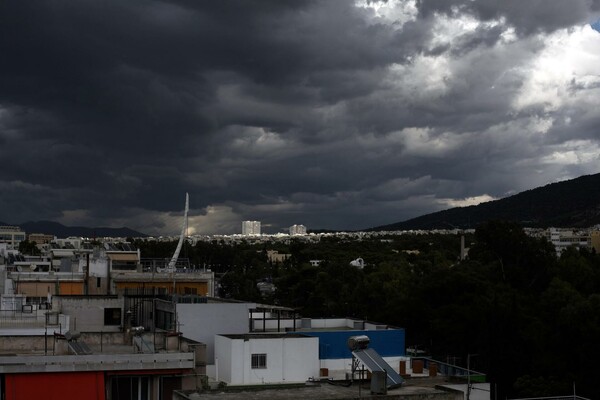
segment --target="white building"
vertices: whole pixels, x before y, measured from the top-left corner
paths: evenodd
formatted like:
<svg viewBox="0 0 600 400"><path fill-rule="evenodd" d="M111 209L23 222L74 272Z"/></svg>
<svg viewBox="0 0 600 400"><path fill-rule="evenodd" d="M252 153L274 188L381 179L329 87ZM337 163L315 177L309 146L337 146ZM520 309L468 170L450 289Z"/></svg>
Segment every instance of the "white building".
<svg viewBox="0 0 600 400"><path fill-rule="evenodd" d="M319 378L319 338L297 334L245 334L243 335L217 335L215 339L215 353L216 379L234 385L305 382L310 378Z"/></svg>
<svg viewBox="0 0 600 400"><path fill-rule="evenodd" d="M328 377L335 379L344 379L351 371L352 354L347 345L348 337L365 335L370 338L369 346L381 355L385 361L396 370L400 362L410 360L406 357L405 344L405 330L383 324L349 318L325 318L321 319L301 318L296 319L280 318L276 315L264 315L260 312L253 313L251 322L252 332L265 334L270 333L276 333L291 332L319 338L319 368L325 370Z"/></svg>
<svg viewBox="0 0 600 400"><path fill-rule="evenodd" d="M306 226L302 225L292 225L289 229L289 234L293 236L294 235L306 235L307 233L307 231Z"/></svg>
<svg viewBox="0 0 600 400"><path fill-rule="evenodd" d="M5 243L9 244L11 248L18 248L20 242L26 240L26 233L17 226L0 226L0 243Z"/></svg>
<svg viewBox="0 0 600 400"><path fill-rule="evenodd" d="M186 304L180 303L176 304L177 320L179 324L179 329L185 337L201 342L206 344L206 359L209 364L213 364L215 355L215 336L219 334L244 334L249 332L249 318L250 310L256 307L256 303L222 303L204 303Z"/></svg>
<svg viewBox="0 0 600 400"><path fill-rule="evenodd" d="M242 235L260 235L261 233L261 225L260 221L243 221L242 224Z"/></svg>

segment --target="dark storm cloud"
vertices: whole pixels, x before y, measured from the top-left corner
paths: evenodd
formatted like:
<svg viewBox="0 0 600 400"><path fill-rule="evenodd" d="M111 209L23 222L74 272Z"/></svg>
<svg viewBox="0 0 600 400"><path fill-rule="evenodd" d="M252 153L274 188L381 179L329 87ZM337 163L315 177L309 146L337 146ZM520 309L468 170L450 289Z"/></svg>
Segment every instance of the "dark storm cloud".
<svg viewBox="0 0 600 400"><path fill-rule="evenodd" d="M594 21L590 17L590 11L598 11L600 7L600 0L572 0L568 1L558 0L530 0L526 1L514 0L505 0L501 1L491 0L466 1L462 0L417 0L419 12L425 17L435 13L440 13L454 16L464 14L471 15L479 20L486 21L504 18L508 24L512 25L520 34L527 35L539 32L551 32L557 29L570 27L578 23L589 23Z"/></svg>
<svg viewBox="0 0 600 400"><path fill-rule="evenodd" d="M0 160L0 220L11 222L49 218L73 224L126 225L153 233L176 232L184 192L192 195L192 223L199 232L238 232L241 219L260 219L275 230L297 222L313 227L357 229L391 222L442 208L453 200L488 195L496 197L589 170L593 164L585 150L598 145L595 127L599 121L591 106L597 100L598 83L589 72L579 74L557 89L559 101L534 95L553 82L534 63L550 45L546 37L567 40L561 28L578 28L593 19L599 2L573 1L518 2L431 0L357 4L351 1L164 1L0 2ZM578 167L568 160L583 159Z"/></svg>

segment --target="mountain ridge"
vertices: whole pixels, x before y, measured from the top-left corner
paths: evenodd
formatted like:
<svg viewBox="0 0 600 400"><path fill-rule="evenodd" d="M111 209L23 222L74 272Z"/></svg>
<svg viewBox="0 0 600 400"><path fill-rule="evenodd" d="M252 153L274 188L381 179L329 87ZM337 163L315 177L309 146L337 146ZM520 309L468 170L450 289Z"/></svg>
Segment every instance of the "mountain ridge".
<svg viewBox="0 0 600 400"><path fill-rule="evenodd" d="M72 236L79 237L87 237L91 238L96 237L147 237L148 235L134 230L127 227L114 228L108 227L94 227L72 226L66 226L57 222L51 221L30 221L19 224L9 224L0 222L0 225L18 226L27 233L37 233L50 234L60 238L64 238Z"/></svg>
<svg viewBox="0 0 600 400"><path fill-rule="evenodd" d="M483 222L494 219L498 219L515 221L525 226L542 228L553 227L565 227L582 228L600 224L600 173L591 175L584 175L570 180L553 183L524 191L509 197L465 207L457 207L424 215L404 221L366 229L370 231L423 229L473 228Z"/></svg>

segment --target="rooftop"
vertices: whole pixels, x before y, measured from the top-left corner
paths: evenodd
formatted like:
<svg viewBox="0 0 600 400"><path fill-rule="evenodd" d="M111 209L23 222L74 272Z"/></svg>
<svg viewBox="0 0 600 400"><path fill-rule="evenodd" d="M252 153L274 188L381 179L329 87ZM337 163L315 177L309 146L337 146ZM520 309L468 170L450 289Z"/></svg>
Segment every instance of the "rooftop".
<svg viewBox="0 0 600 400"><path fill-rule="evenodd" d="M237 400L268 399L272 400L317 399L343 399L370 398L370 383L366 382L360 384L356 382L349 386L344 382L335 382L331 384L326 381L316 382L303 385L261 385L238 387L227 387L222 390L203 392L189 392L186 397L191 400L203 399L214 400ZM399 388L388 390L388 397L398 398L398 396L425 395L432 399L452 399L450 391L439 386L447 383L444 377L435 378L420 378L407 380L405 385ZM386 396L377 395L378 399Z"/></svg>
<svg viewBox="0 0 600 400"><path fill-rule="evenodd" d="M282 333L252 333L248 334L225 334L220 336L226 337L230 339L267 339L288 338L307 338L312 337L306 335L295 333L288 333L290 334Z"/></svg>

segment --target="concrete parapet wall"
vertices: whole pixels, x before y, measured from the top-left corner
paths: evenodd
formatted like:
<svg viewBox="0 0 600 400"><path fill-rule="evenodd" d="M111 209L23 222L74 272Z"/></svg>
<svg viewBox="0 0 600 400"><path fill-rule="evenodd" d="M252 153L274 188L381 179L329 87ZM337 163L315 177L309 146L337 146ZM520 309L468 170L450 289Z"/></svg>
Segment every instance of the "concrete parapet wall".
<svg viewBox="0 0 600 400"><path fill-rule="evenodd" d="M45 356L0 356L0 373L26 373L49 372L88 371L112 371L135 370L178 369L193 369L195 362L193 353L157 353L153 354L108 354Z"/></svg>
<svg viewBox="0 0 600 400"><path fill-rule="evenodd" d="M5 354L8 353L14 353L25 354L36 353L44 350L44 336L3 336L0 342L0 352ZM53 336L51 333L48 337L48 343L50 350L52 347Z"/></svg>

